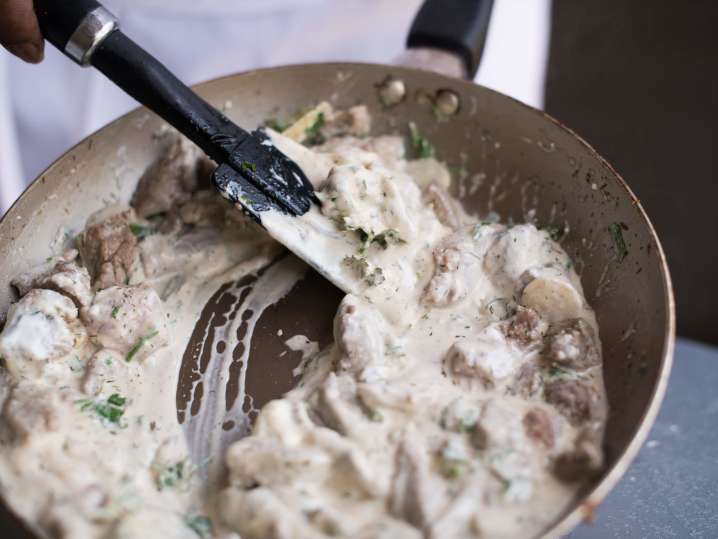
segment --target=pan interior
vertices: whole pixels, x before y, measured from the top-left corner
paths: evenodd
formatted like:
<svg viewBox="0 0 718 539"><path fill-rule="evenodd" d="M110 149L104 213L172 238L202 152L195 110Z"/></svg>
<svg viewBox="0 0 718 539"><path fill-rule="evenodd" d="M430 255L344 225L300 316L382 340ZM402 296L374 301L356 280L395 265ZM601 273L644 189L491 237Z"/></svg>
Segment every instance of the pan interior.
<svg viewBox="0 0 718 539"><path fill-rule="evenodd" d="M290 119L299 111L325 99L341 109L363 102L373 115L373 134L407 132L407 122L413 121L436 148L437 157L448 164L456 177L452 188L468 212L482 216L497 213L503 220L569 227L562 244L577 265L587 298L596 312L603 344L605 380L611 411L606 433L607 475L627 449L650 410L664 372L665 355L670 346L672 319L668 280L660 248L643 213L616 174L592 150L571 133L538 112L488 89L422 72L384 66L329 64L263 70L214 81L201 86L198 91L243 127L252 128L269 118ZM157 135L163 122L142 108L117 121L84 141L47 170L31 187L0 223L0 312L4 314L14 298L9 279L61 249L91 213L111 203L128 201L142 171L156 158L160 148ZM252 360L248 368L246 389L255 409L289 389L295 383L291 372L301 357L293 351L282 361L277 361L288 336L301 334L324 345L331 341L331 323L342 294L309 269L289 294L259 315L250 344ZM219 290L215 303L204 311L184 359L178 396L180 418L187 407L191 365L199 359L192 351L201 349L214 315L229 315ZM390 76L403 80L407 91L404 100L389 108L379 100L380 84ZM449 89L459 97L459 111L454 115L445 116L436 107L436 96ZM242 316L241 307L229 316Z"/></svg>

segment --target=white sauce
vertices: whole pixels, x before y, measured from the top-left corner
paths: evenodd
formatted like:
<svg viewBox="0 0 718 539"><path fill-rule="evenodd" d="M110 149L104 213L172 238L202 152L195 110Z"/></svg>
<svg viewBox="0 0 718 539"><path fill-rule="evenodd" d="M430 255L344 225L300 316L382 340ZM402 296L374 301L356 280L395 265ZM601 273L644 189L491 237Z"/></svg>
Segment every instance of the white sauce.
<svg viewBox="0 0 718 539"><path fill-rule="evenodd" d="M265 227L348 294L335 318L335 344L325 351L301 334L285 340L286 348L303 353L298 387L262 408L250 435L236 441L249 427L249 412L256 413L245 383L252 333L261 313L288 293L307 269L293 256L278 260L251 283L241 278L265 267L281 251L275 243L245 224L206 225L149 236L140 243L144 283L82 292L92 299L78 310L74 301L87 272L68 255L73 292L47 290L41 282L10 310L0 341L0 354L4 359L0 429L0 481L4 497L38 534L48 537L218 537L252 539L533 537L568 508L585 480L602 465L601 444L606 413L597 324L566 253L544 233L529 225L480 224L441 200L449 173L434 159L406 162L400 137L334 138L312 151L276 133L274 143L299 162L319 189L323 205L297 220L272 211L262 215ZM176 394L183 355L204 306L229 281L221 296L248 315L209 324L214 338L183 365L194 382L177 418Z"/></svg>

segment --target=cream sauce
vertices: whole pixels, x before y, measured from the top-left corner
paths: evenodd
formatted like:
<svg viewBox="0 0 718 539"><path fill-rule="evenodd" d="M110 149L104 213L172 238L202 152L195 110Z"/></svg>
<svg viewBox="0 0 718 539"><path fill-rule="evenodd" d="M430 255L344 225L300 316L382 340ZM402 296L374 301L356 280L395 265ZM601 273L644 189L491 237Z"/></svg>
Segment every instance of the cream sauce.
<svg viewBox="0 0 718 539"><path fill-rule="evenodd" d="M282 248L243 220L216 219L231 208L198 192L179 211L186 225L174 227L172 213L139 244L142 283L90 291L88 274L75 252L23 279L30 291L10 309L0 341L3 411L0 421L0 483L7 502L42 536L77 537L201 537L302 539L333 537L371 538L530 537L540 532L569 506L589 475L599 470L606 409L596 322L569 258L554 240L531 225L506 226L476 222L456 207L443 190L450 176L434 158L407 162L400 137L357 138L340 135L311 150L275 132L272 142L300 164L317 188L323 204L299 219L268 211L261 219L269 232L348 293L335 318L335 344L325 351L301 335L287 339L287 348L302 352L298 387L257 411L246 389L251 335L264 309L282 299L304 275L307 267L295 257L277 258ZM186 351L205 305L223 298L234 315L208 324L202 349ZM324 111L331 118L367 127L366 113L356 107L348 113ZM175 402L181 374L192 381L183 402ZM132 216L134 229L154 225ZM249 436L250 420L259 411Z"/></svg>

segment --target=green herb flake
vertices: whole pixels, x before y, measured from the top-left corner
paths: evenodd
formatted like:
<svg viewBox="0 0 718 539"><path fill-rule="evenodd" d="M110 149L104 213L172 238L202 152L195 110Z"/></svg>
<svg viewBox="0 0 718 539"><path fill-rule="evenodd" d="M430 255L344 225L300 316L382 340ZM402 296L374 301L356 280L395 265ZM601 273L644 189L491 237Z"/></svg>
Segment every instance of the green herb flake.
<svg viewBox="0 0 718 539"><path fill-rule="evenodd" d="M111 312L111 317L114 319L116 319L119 313L120 309L118 306L114 306Z"/></svg>
<svg viewBox="0 0 718 539"><path fill-rule="evenodd" d="M622 226L618 223L612 223L608 228L613 240L614 248L616 252L617 257L619 264L627 256L628 252L623 236L622 231Z"/></svg>
<svg viewBox="0 0 718 539"><path fill-rule="evenodd" d="M289 126L289 124L280 120L276 118L269 118L264 121L264 125L280 133L286 130Z"/></svg>
<svg viewBox="0 0 718 539"><path fill-rule="evenodd" d="M451 479L455 479L461 477L471 470L472 467L470 462L464 459L448 458L444 458L442 462L442 471L445 477Z"/></svg>
<svg viewBox="0 0 718 539"><path fill-rule="evenodd" d="M376 286L383 283L385 281L385 277L382 268L376 266L370 273L366 275L364 279L366 283L370 286Z"/></svg>
<svg viewBox="0 0 718 539"><path fill-rule="evenodd" d="M379 411L374 409L370 409L369 411L368 409L367 415L370 421L375 422L382 422L384 418L383 414Z"/></svg>
<svg viewBox="0 0 718 539"><path fill-rule="evenodd" d="M206 515L190 515L185 518L184 522L190 529L196 533L196 535L202 539L209 539L213 534L213 526L211 520Z"/></svg>
<svg viewBox="0 0 718 539"><path fill-rule="evenodd" d="M313 124L309 127L305 129L305 133L306 137L303 143L308 146L312 146L321 144L325 141L324 137L321 133L321 129L325 124L325 116L323 112L319 112L316 119Z"/></svg>
<svg viewBox="0 0 718 539"><path fill-rule="evenodd" d="M125 407L128 400L117 393L113 393L106 401L95 401L87 399L79 400L75 402L80 405L80 411L92 410L99 416L106 421L114 424L121 425L120 421L125 412Z"/></svg>
<svg viewBox="0 0 718 539"><path fill-rule="evenodd" d="M417 127L414 122L409 122L408 126L409 130L410 146L414 154L418 158L424 158L433 157L435 152L434 147L430 144L426 138L420 135Z"/></svg>
<svg viewBox="0 0 718 539"><path fill-rule="evenodd" d="M132 222L129 226L130 230L134 236L136 236L138 240L142 240L156 232L152 227L143 226Z"/></svg>
<svg viewBox="0 0 718 539"><path fill-rule="evenodd" d="M243 161L241 164L241 168L246 171L256 172L257 168L256 164L247 161Z"/></svg>
<svg viewBox="0 0 718 539"><path fill-rule="evenodd" d="M566 231L565 227L560 225L555 225L551 224L540 228L540 229L547 233L550 238L554 241L560 241L563 236L565 235Z"/></svg>
<svg viewBox="0 0 718 539"><path fill-rule="evenodd" d="M549 381L563 380L567 380L586 379L586 374L578 372L568 369L556 364L552 364L548 369L546 373L546 379Z"/></svg>
<svg viewBox="0 0 718 539"><path fill-rule="evenodd" d="M147 342L159 334L160 333L156 330L141 338L128 352L125 358L126 362L130 362L139 351L145 344Z"/></svg>
<svg viewBox="0 0 718 539"><path fill-rule="evenodd" d="M387 229L382 232L376 235L371 239L371 243L375 243L383 249L387 249L392 244L404 243L404 241L399 235L398 231L394 229Z"/></svg>
<svg viewBox="0 0 718 539"><path fill-rule="evenodd" d="M156 484L159 491L183 485L191 477L195 470L192 467L188 459L183 459L171 465L164 466L160 465L154 466L156 473L157 471Z"/></svg>

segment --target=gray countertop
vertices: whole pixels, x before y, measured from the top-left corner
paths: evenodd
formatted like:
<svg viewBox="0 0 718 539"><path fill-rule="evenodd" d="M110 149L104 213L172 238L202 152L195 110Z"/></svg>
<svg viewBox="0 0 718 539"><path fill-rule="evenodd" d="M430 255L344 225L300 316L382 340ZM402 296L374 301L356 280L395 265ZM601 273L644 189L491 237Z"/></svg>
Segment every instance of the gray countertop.
<svg viewBox="0 0 718 539"><path fill-rule="evenodd" d="M569 535L570 539L607 539L718 538L718 348L705 346L688 340L678 339L673 368L665 399L655 424L638 456L621 481L596 512L593 524L583 524Z"/></svg>

